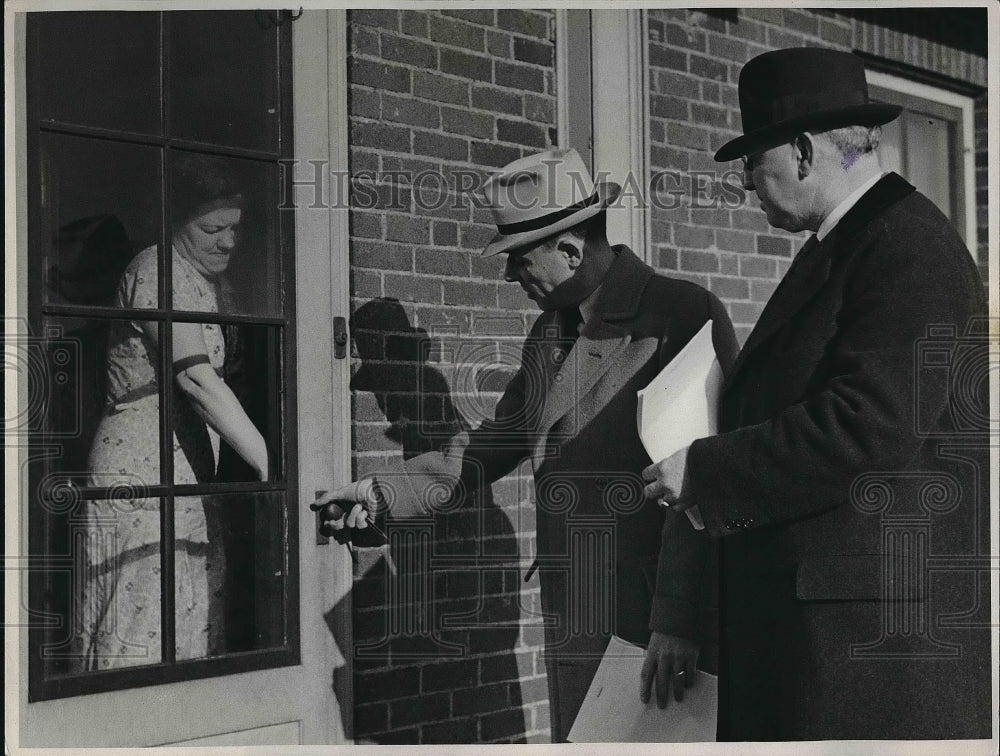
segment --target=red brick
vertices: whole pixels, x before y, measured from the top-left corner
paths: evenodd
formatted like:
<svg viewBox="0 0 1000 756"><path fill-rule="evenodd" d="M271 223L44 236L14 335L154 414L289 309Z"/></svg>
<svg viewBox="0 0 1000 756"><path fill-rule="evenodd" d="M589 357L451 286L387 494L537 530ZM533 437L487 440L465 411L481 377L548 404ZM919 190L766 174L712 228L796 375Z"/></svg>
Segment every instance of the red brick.
<svg viewBox="0 0 1000 756"><path fill-rule="evenodd" d="M712 58L694 54L690 54L689 70L692 75L719 81L726 81L728 74L728 67L723 63Z"/></svg>
<svg viewBox="0 0 1000 756"><path fill-rule="evenodd" d="M691 103L691 121L698 124L724 128L729 125L728 120L729 113L728 109L707 104L695 103Z"/></svg>
<svg viewBox="0 0 1000 756"><path fill-rule="evenodd" d="M374 213L370 213L358 211L350 211L350 234L355 237L379 239L382 235L381 215Z"/></svg>
<svg viewBox="0 0 1000 756"><path fill-rule="evenodd" d="M513 311L522 310L534 310L536 306L526 295L519 285L512 284L499 285L498 292L498 306L506 310Z"/></svg>
<svg viewBox="0 0 1000 756"><path fill-rule="evenodd" d="M698 249L705 249L711 247L715 241L715 233L712 227L674 225L674 242L677 246Z"/></svg>
<svg viewBox="0 0 1000 756"><path fill-rule="evenodd" d="M720 277L714 276L710 278L710 290L721 299L726 300L740 299L744 300L750 298L750 286L748 281L738 278Z"/></svg>
<svg viewBox="0 0 1000 756"><path fill-rule="evenodd" d="M422 692L431 692L449 689L458 689L476 687L478 680L478 661L474 659L461 659L463 660L428 664L422 667L421 688Z"/></svg>
<svg viewBox="0 0 1000 756"><path fill-rule="evenodd" d="M806 42L806 38L802 35L797 33L791 33L775 27L769 27L767 31L767 44L772 47L776 48L797 47L805 46Z"/></svg>
<svg viewBox="0 0 1000 756"><path fill-rule="evenodd" d="M524 704L528 704L547 700L548 695L547 678L543 676L522 680L516 683L511 683L512 687L516 686L522 699Z"/></svg>
<svg viewBox="0 0 1000 756"><path fill-rule="evenodd" d="M379 167L379 153L356 149L352 146L350 150L349 161L350 170L352 174L364 171L378 172Z"/></svg>
<svg viewBox="0 0 1000 756"><path fill-rule="evenodd" d="M732 230L725 228L720 228L716 230L716 243L720 250L745 254L752 254L755 250L755 241L753 233Z"/></svg>
<svg viewBox="0 0 1000 756"><path fill-rule="evenodd" d="M487 50L492 56L507 59L511 58L512 38L509 34L492 30L487 30Z"/></svg>
<svg viewBox="0 0 1000 756"><path fill-rule="evenodd" d="M499 85L522 90L541 92L545 91L543 74L541 69L521 64L497 61L495 82Z"/></svg>
<svg viewBox="0 0 1000 756"><path fill-rule="evenodd" d="M790 257L792 245L788 238L761 235L757 237L757 254L763 254Z"/></svg>
<svg viewBox="0 0 1000 756"><path fill-rule="evenodd" d="M454 305L484 306L495 307L497 300L497 284L491 283L482 283L471 281L443 280L442 284L444 288L444 303Z"/></svg>
<svg viewBox="0 0 1000 756"><path fill-rule="evenodd" d="M370 242L354 240L351 249L351 264L356 267L380 270L413 271L413 252L411 248L379 242Z"/></svg>
<svg viewBox="0 0 1000 756"><path fill-rule="evenodd" d="M754 301L766 303L773 294L778 284L778 281L751 281L751 297Z"/></svg>
<svg viewBox="0 0 1000 756"><path fill-rule="evenodd" d="M734 324L755 324L763 309L763 304L755 302L735 302L729 304L731 317Z"/></svg>
<svg viewBox="0 0 1000 756"><path fill-rule="evenodd" d="M433 242L435 246L456 246L458 241L458 225L452 222L440 221L433 222Z"/></svg>
<svg viewBox="0 0 1000 756"><path fill-rule="evenodd" d="M547 124L555 124L555 101L550 97L540 96L532 94L525 94L524 99L524 115L526 119Z"/></svg>
<svg viewBox="0 0 1000 756"><path fill-rule="evenodd" d="M426 722L434 722L450 719L451 693L436 693L417 697L395 700L390 703L390 720L393 727L397 727Z"/></svg>
<svg viewBox="0 0 1000 756"><path fill-rule="evenodd" d="M430 222L425 219L404 215L390 213L386 217L386 239L390 241L397 241L412 244L427 244L430 239Z"/></svg>
<svg viewBox="0 0 1000 756"><path fill-rule="evenodd" d="M375 57L379 56L379 38L378 33L369 28L351 25L348 30L351 52L357 54Z"/></svg>
<svg viewBox="0 0 1000 756"><path fill-rule="evenodd" d="M550 728L550 706L547 702L532 708L532 730L544 730Z"/></svg>
<svg viewBox="0 0 1000 756"><path fill-rule="evenodd" d="M473 716L468 718L453 720L427 725L421 727L421 744L461 744L474 743L478 741L478 720Z"/></svg>
<svg viewBox="0 0 1000 756"><path fill-rule="evenodd" d="M402 12L401 25L402 33L412 36L422 37L426 38L428 35L428 24L426 12L420 11L405 10Z"/></svg>
<svg viewBox="0 0 1000 756"><path fill-rule="evenodd" d="M686 101L673 96L652 94L650 97L650 111L652 116L659 118L682 120L687 120L688 116L688 104Z"/></svg>
<svg viewBox="0 0 1000 756"><path fill-rule="evenodd" d="M700 80L686 73L675 71L658 71L656 75L656 91L664 95L689 99L700 99Z"/></svg>
<svg viewBox="0 0 1000 756"><path fill-rule="evenodd" d="M421 248L415 252L415 268L418 273L432 274L442 276L456 276L463 277L469 275L469 258L468 253L459 251L448 251L429 248Z"/></svg>
<svg viewBox="0 0 1000 756"><path fill-rule="evenodd" d="M356 700L361 701L383 701L410 696L419 691L420 670L416 667L395 667L386 671L354 674L354 689ZM365 612L356 614L365 615L370 614Z"/></svg>
<svg viewBox="0 0 1000 756"><path fill-rule="evenodd" d="M488 82L492 81L492 61L488 57L469 54L455 50L441 49L440 54L440 68L443 73L448 73L470 79Z"/></svg>
<svg viewBox="0 0 1000 756"><path fill-rule="evenodd" d="M719 260L716 254L708 252L681 250L681 269L686 272L703 273L714 273L718 271Z"/></svg>
<svg viewBox="0 0 1000 756"><path fill-rule="evenodd" d="M377 91L355 86L351 86L349 90L349 99L348 108L350 115L359 117L375 119L380 118L380 93Z"/></svg>
<svg viewBox="0 0 1000 756"><path fill-rule="evenodd" d="M756 256L743 256L740 261L740 275L744 277L774 279L777 274L777 268L776 261L772 258Z"/></svg>
<svg viewBox="0 0 1000 756"><path fill-rule="evenodd" d="M480 732L481 742L486 743L504 738L508 738L524 734L526 727L524 712L519 708L483 716L480 722Z"/></svg>
<svg viewBox="0 0 1000 756"><path fill-rule="evenodd" d="M401 92L409 92L411 85L410 72L405 68L373 61L351 58L348 63L349 67L348 80L353 84L359 84L375 88Z"/></svg>
<svg viewBox="0 0 1000 756"><path fill-rule="evenodd" d="M446 132L463 134L484 139L493 138L495 120L492 115L474 112L464 109L442 108L441 112L443 128Z"/></svg>
<svg viewBox="0 0 1000 756"><path fill-rule="evenodd" d="M704 150L708 149L708 132L704 129L700 127L679 123L672 122L667 125L667 141L674 145Z"/></svg>
<svg viewBox="0 0 1000 756"><path fill-rule="evenodd" d="M687 71L688 67L688 57L686 52L672 48L654 44L650 44L648 49L650 66L657 68L662 68L671 69L679 71Z"/></svg>
<svg viewBox="0 0 1000 756"><path fill-rule="evenodd" d="M739 256L734 254L728 254L720 251L719 256L719 273L724 276L739 276Z"/></svg>
<svg viewBox="0 0 1000 756"><path fill-rule="evenodd" d="M384 285L385 296L395 298L403 301L441 304L441 279L408 275L385 274Z"/></svg>
<svg viewBox="0 0 1000 756"><path fill-rule="evenodd" d="M352 24L359 24L395 30L399 28L399 10L366 9L354 8L348 11L348 22Z"/></svg>
<svg viewBox="0 0 1000 756"><path fill-rule="evenodd" d="M382 118L386 121L401 123L429 128L437 128L440 124L440 112L438 106L418 100L396 97L387 94L382 97Z"/></svg>
<svg viewBox="0 0 1000 756"><path fill-rule="evenodd" d="M466 82L428 72L416 71L413 77L413 94L426 99L460 105L469 105L469 86Z"/></svg>
<svg viewBox="0 0 1000 756"><path fill-rule="evenodd" d="M384 702L373 704L366 704L360 703L354 707L354 727L356 736L384 730L388 727L388 706Z"/></svg>
<svg viewBox="0 0 1000 756"><path fill-rule="evenodd" d="M390 60L421 68L434 68L437 61L437 50L434 46L424 42L384 33L381 37L381 54L384 59Z"/></svg>
<svg viewBox="0 0 1000 756"><path fill-rule="evenodd" d="M513 44L513 53L516 60L527 63L531 63L544 66L553 66L554 49L552 43L545 43L519 37L515 37Z"/></svg>
<svg viewBox="0 0 1000 756"><path fill-rule="evenodd" d="M478 108L495 112L502 112L520 116L522 112L522 94L514 93L488 86L474 85L472 89L472 106Z"/></svg>
<svg viewBox="0 0 1000 756"><path fill-rule="evenodd" d="M381 276L376 272L353 269L352 267L350 275L350 289L353 294L365 297L378 297L382 295L381 286Z"/></svg>
<svg viewBox="0 0 1000 756"><path fill-rule="evenodd" d="M453 704L456 716L503 710L511 705L507 683L503 682L495 684L478 686L471 695L463 696L456 695Z"/></svg>
<svg viewBox="0 0 1000 756"><path fill-rule="evenodd" d="M810 35L815 37L819 32L819 19L814 15L806 11L791 10L786 8L782 12L782 26L788 29Z"/></svg>
<svg viewBox="0 0 1000 756"><path fill-rule="evenodd" d="M497 137L499 141L511 142L531 147L542 148L546 146L546 130L534 124L518 121L513 121L501 118L497 120Z"/></svg>
<svg viewBox="0 0 1000 756"><path fill-rule="evenodd" d="M853 35L851 25L844 25L825 19L820 19L819 26L819 35L825 41L833 45L844 48L851 48L853 41Z"/></svg>
<svg viewBox="0 0 1000 756"><path fill-rule="evenodd" d="M428 132L416 131L413 136L413 150L415 154L438 157L445 159L464 161L468 160L468 142L464 139Z"/></svg>
<svg viewBox="0 0 1000 756"><path fill-rule="evenodd" d="M521 157L520 149L514 147L483 142L473 141L471 145L471 162L481 165L501 167Z"/></svg>
<svg viewBox="0 0 1000 756"><path fill-rule="evenodd" d="M493 9L455 9L453 10L440 10L442 15L461 19L469 22L491 27L495 22L495 13Z"/></svg>
<svg viewBox="0 0 1000 756"><path fill-rule="evenodd" d="M683 25L670 22L663 24L664 29L663 36L667 44L697 51L704 52L706 45L706 36L705 32L688 25Z"/></svg>
<svg viewBox="0 0 1000 756"><path fill-rule="evenodd" d="M679 254L677 249L672 247L658 247L657 267L668 270L674 270L678 269L679 261Z"/></svg>
<svg viewBox="0 0 1000 756"><path fill-rule="evenodd" d="M544 39L548 38L548 21L547 17L527 11L510 9L497 9L497 24L500 28L526 35Z"/></svg>
<svg viewBox="0 0 1000 756"><path fill-rule="evenodd" d="M483 28L447 18L436 16L430 16L430 38L435 41L480 52L485 49L485 32Z"/></svg>
<svg viewBox="0 0 1000 756"><path fill-rule="evenodd" d="M764 8L758 7L756 8L744 8L740 10L740 15L770 24L780 25L784 22L781 10L777 8Z"/></svg>

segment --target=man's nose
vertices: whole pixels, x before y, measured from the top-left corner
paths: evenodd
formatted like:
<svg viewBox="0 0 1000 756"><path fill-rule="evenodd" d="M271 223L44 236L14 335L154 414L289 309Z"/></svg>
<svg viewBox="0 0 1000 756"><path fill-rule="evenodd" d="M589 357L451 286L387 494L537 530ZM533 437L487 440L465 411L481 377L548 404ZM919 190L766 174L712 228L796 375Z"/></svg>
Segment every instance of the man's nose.
<svg viewBox="0 0 1000 756"><path fill-rule="evenodd" d="M503 276L505 281L512 283L518 280L514 272L514 258L508 254L505 264Z"/></svg>
<svg viewBox="0 0 1000 756"><path fill-rule="evenodd" d="M225 249L232 249L235 245L235 230L231 228L228 228L223 230L219 237L218 244L219 247Z"/></svg>

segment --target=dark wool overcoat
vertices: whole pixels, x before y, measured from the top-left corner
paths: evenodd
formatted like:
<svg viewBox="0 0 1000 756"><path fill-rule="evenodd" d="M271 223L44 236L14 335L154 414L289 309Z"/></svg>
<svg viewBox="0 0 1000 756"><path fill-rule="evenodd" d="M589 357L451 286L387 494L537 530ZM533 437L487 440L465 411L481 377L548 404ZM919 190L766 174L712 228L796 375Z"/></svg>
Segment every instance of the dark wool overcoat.
<svg viewBox="0 0 1000 756"><path fill-rule="evenodd" d="M560 312L543 312L535 322L523 348L520 368L506 387L493 416L476 429L453 437L442 451L427 452L377 476L379 487L388 489L392 518L428 514L447 504L455 492L485 486L512 471L523 459L532 459L535 485L538 577L540 581L542 612L529 623L544 626L553 741L563 741L574 720L612 631L632 642L646 643L651 629L711 643L711 630L704 634L705 566L711 554L685 517L644 499L641 472L651 462L637 434L637 391L646 386L708 320L713 320L713 340L724 374L738 351L730 319L718 298L693 283L661 277L625 247L614 247L615 259L601 286L594 313L574 344L564 336Z"/></svg>
<svg viewBox="0 0 1000 756"><path fill-rule="evenodd" d="M983 323L973 319L986 312L981 278L966 247L937 208L898 175L889 173L874 185L819 244L807 243L772 297L723 387L720 435L694 442L687 457L690 488L710 533L721 538L720 738L730 740L892 739L982 738L990 735L988 448L987 352Z"/></svg>

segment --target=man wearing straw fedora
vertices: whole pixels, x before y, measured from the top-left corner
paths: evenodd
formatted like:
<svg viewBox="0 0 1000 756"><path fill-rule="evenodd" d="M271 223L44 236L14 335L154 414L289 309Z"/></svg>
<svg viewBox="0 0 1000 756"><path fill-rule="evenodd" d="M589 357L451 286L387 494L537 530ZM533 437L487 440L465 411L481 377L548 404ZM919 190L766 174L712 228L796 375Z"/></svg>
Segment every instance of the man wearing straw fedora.
<svg viewBox="0 0 1000 756"><path fill-rule="evenodd" d="M452 490L486 486L510 472L525 458L533 462L537 519L537 557L524 579L540 581L546 656L553 742L565 741L612 633L647 647L656 664L643 695L655 690L659 705L665 706L671 682L677 699L683 697L684 679L692 679L701 643L714 635L714 615L704 609L709 590L710 543L687 526L686 518L643 498L640 471L650 463L636 428L637 391L645 387L703 325L711 319L715 349L725 372L735 355L737 345L727 313L716 297L693 283L661 277L626 247L609 245L605 230L606 209L619 196L619 185L594 182L576 150L553 150L514 161L485 186L498 232L482 255L506 254L505 281L518 283L542 311L524 343L520 369L506 387L492 418L475 430L454 436L442 451L424 454L358 483L340 488L312 505L319 510L332 499L385 500L392 518L431 514ZM367 523L366 509L357 505L345 521L348 527Z"/></svg>
<svg viewBox="0 0 1000 756"><path fill-rule="evenodd" d="M990 737L989 573L980 555L988 554L988 412L986 334L974 317L986 313L981 279L968 249L936 206L895 173L882 173L877 152L881 125L897 117L900 108L869 102L863 63L852 53L803 48L765 52L744 65L738 85L744 133L718 150L717 161L744 158L744 187L755 192L771 225L794 232L813 231L761 315L723 386L719 435L704 439L645 470L648 496L681 511L696 505L710 535L721 536L719 737L728 740L925 739Z"/></svg>

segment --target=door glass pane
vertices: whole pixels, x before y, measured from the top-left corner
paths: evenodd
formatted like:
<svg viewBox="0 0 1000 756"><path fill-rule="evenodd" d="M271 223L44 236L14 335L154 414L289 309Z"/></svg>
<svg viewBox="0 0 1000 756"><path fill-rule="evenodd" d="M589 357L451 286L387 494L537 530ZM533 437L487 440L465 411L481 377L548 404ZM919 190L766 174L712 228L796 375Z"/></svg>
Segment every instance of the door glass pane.
<svg viewBox="0 0 1000 756"><path fill-rule="evenodd" d="M140 497L142 492L120 488L126 498L76 500L58 496L43 497L40 502L47 512L47 546L51 557L68 557L66 568L45 571L44 608L57 622L51 622L41 652L48 674L91 672L156 663L161 659L160 586L160 500Z"/></svg>
<svg viewBox="0 0 1000 756"><path fill-rule="evenodd" d="M132 279L135 289L127 290L119 287L130 261L142 249L147 261L141 266L155 274L160 220L160 151L156 148L44 132L41 137L41 232L35 243L44 260L46 303L153 308L157 306L156 281Z"/></svg>
<svg viewBox="0 0 1000 756"><path fill-rule="evenodd" d="M279 315L281 311L280 248L277 209L277 170L274 164L173 150L168 155L173 257L173 305L176 310L266 315Z"/></svg>
<svg viewBox="0 0 1000 756"><path fill-rule="evenodd" d="M285 643L286 549L287 529L282 493L258 493L178 497L175 502L175 563L177 659L186 659L279 646Z"/></svg>
<svg viewBox="0 0 1000 756"><path fill-rule="evenodd" d="M168 87L169 107L168 131L170 136L229 146L272 151L278 149L277 29L258 22L254 11L195 11L168 13L170 68Z"/></svg>
<svg viewBox="0 0 1000 756"><path fill-rule="evenodd" d="M95 127L159 134L161 122L159 87L159 13L137 12L51 12L28 14L29 24L37 26L38 38L37 62L38 88L35 93L41 120L52 120Z"/></svg>
<svg viewBox="0 0 1000 756"><path fill-rule="evenodd" d="M176 380L173 405L174 443L174 482L178 484L247 482L261 480L264 475L270 482L283 479L281 411L281 344L279 328L246 324L175 323L173 327ZM226 394L236 398L236 406L225 400Z"/></svg>
<svg viewBox="0 0 1000 756"><path fill-rule="evenodd" d="M59 452L48 458L44 487L120 486L139 487L160 484L160 465L158 375L158 323L147 321L92 319L66 317L46 319L44 336L28 355L29 395L46 409L45 441Z"/></svg>

